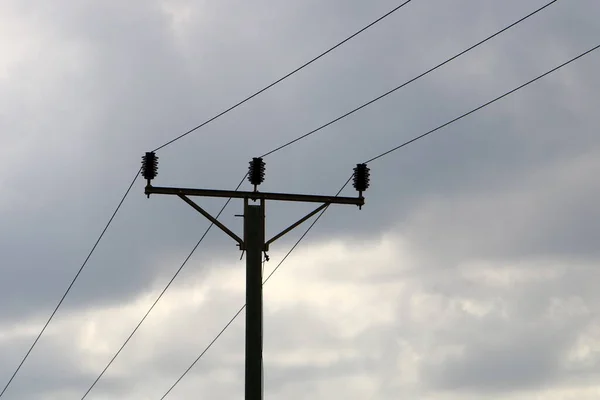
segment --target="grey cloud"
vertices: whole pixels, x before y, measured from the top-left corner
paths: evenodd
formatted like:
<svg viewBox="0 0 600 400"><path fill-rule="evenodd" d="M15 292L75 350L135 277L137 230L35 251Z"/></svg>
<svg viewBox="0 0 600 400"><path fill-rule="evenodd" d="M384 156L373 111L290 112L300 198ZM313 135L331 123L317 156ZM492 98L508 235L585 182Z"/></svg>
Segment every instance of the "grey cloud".
<svg viewBox="0 0 600 400"><path fill-rule="evenodd" d="M541 329L536 329L531 333L508 338L506 343L494 343L493 339L486 343L480 343L468 346L464 355L447 361L442 365L433 365L425 368L422 372L435 388L444 390L473 391L484 393L495 391L507 392L544 387L556 383L556 379L560 377L561 368L560 351L555 348L564 349L561 345L562 337L556 331L546 332Z"/></svg>
<svg viewBox="0 0 600 400"><path fill-rule="evenodd" d="M260 2L251 6L233 1L209 5L205 11L192 4L190 24L180 24L184 36L177 37L159 2L52 4L18 3L23 15L33 18L45 39L43 51L15 70L10 81L0 83L8 98L0 97L9 118L0 118L2 130L38 140L38 146L26 151L5 180L15 200L1 211L0 250L4 256L0 286L0 319L3 325L48 315L139 166L141 154L182 132L271 80L395 5L387 1L371 5L311 2L295 5ZM550 170L598 147L594 68L595 54L563 71L409 148L371 165L373 180L366 209L332 208L306 240L308 245L333 237L365 242L392 230L406 233L418 251L437 254L433 265L451 267L477 257L502 261L543 256L560 259L567 265L575 259L593 263L597 256L593 184L565 186L564 193L543 197L551 180L524 188L522 183L539 171ZM416 1L387 21L280 86L194 134L159 152L161 163L157 184L233 188L245 172L247 160L311 129L424 70L543 3L432 3ZM586 1L574 6L562 1L513 31L370 108L268 158L266 190L334 193L349 175L354 164L440 124L594 45L596 2ZM163 285L178 266L158 261L179 253L181 262L208 224L177 199L142 196L142 182L137 183L60 313L132 300L143 291ZM214 256L236 258L235 248L222 234L211 233L180 279L199 273ZM453 366L438 367L438 386L470 385L464 375L494 349L482 344ZM550 288L562 294L585 291L591 308L598 300L590 295L595 269L568 273ZM274 232L304 209L275 206L269 208L269 229ZM502 204L503 194L520 189L536 205L535 210ZM542 290L538 293L519 293L532 316L542 311L548 295ZM437 218L422 226L413 223L424 206L434 201L442 203ZM486 236L486 218L514 221L499 238ZM543 376L504 380L507 386L523 386L553 376L552 364ZM412 273L437 290L456 290L431 279L430 271ZM226 221L239 229L239 204L225 212ZM201 201L213 213L219 211L220 201ZM276 245L283 250L298 236L298 232ZM469 208L469 197L492 199ZM385 337L393 337L396 330L389 328ZM531 359L543 362L532 350ZM497 214L504 206L509 216ZM456 374L441 374L448 367Z"/></svg>
<svg viewBox="0 0 600 400"><path fill-rule="evenodd" d="M536 268L535 263L518 263L509 261L504 267L500 265L491 267L489 271L500 274L509 273L506 269L513 267L513 278L500 286L478 279L466 279L463 269L450 267L430 275L423 274L412 279L412 285L435 297L429 300L438 306L438 312L420 321L414 320L414 313L418 311L408 298L396 299L398 319L406 329L397 333L427 355L418 372L424 383L433 392L467 395L471 394L507 396L511 393L540 390L570 384L576 376L595 373L592 364L575 373L568 365L567 358L581 334L597 323L598 296L593 288L585 282L595 276L593 265L579 267L565 263L552 266L542 263ZM479 304L485 311L480 315L468 312L464 302ZM455 351L440 358L435 354L443 354L447 347ZM529 275L537 278L531 280L518 280Z"/></svg>

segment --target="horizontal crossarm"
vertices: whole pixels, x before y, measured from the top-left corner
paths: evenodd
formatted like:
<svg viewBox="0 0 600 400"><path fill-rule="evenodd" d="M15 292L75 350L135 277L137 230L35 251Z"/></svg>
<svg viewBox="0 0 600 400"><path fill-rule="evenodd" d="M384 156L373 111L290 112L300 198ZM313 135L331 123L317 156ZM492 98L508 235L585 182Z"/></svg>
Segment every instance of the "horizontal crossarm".
<svg viewBox="0 0 600 400"><path fill-rule="evenodd" d="M254 200L270 200L283 201L310 202L334 204L344 204L361 206L364 205L364 199L362 196L356 197L343 197L314 195L296 194L238 191L201 189L181 188L159 187L148 185L145 189L145 194L161 194L183 196L198 196L209 197L232 198L244 198Z"/></svg>

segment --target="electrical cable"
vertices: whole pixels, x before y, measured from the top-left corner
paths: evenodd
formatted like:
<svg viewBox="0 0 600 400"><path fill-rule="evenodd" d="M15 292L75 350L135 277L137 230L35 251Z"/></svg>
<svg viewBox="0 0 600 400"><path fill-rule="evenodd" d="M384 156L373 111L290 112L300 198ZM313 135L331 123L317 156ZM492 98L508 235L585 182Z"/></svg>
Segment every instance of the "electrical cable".
<svg viewBox="0 0 600 400"><path fill-rule="evenodd" d="M156 148L154 151L158 151L190 134L245 103L303 69L352 39L383 20L397 11L412 1L413 0L407 0L401 4L385 14L346 38L332 47L318 55L294 70L280 78L239 102L202 123L177 137Z"/></svg>
<svg viewBox="0 0 600 400"><path fill-rule="evenodd" d="M598 45L565 62L513 89L485 103L480 106L453 119L427 132L369 159L365 163L373 162L386 156L437 131L474 113L502 99L556 71L589 54L599 49L600 45ZM159 400L164 400L167 396L176 386L191 370L240 314L246 306L244 304L229 321L226 325L176 381ZM310 231L328 208L326 206L319 214L308 228L264 281L263 285L267 282ZM337 193L336 198L342 192L351 180L352 175Z"/></svg>
<svg viewBox="0 0 600 400"><path fill-rule="evenodd" d="M433 133L474 113L508 96L539 80L552 73L568 65L600 48L600 44L564 63L563 63L515 88L481 105L447 122L427 132L401 144L376 156L364 162L369 163L379 159L408 145Z"/></svg>
<svg viewBox="0 0 600 400"><path fill-rule="evenodd" d="M70 291L97 247L122 205L132 188L139 174L139 170L122 197L113 213L93 246L64 293L48 319L32 344L29 348L25 355L0 393L0 397L2 397L14 379L47 328Z"/></svg>
<svg viewBox="0 0 600 400"><path fill-rule="evenodd" d="M85 399L105 373L129 342L161 299L190 259L198 247L215 224L211 222L211 223L180 266L164 288L157 297L143 317L108 363L84 394L81 399ZM232 199L230 198L225 203L217 214L216 218L218 219ZM244 177L237 186L235 190L237 191L241 186L246 178Z"/></svg>
<svg viewBox="0 0 600 400"><path fill-rule="evenodd" d="M261 156L261 157L265 157L308 137L321 130L382 99L415 81L427 75L445 65L474 49L522 22L535 15L558 1L559 0L553 0L548 3L509 25L484 39L471 46L452 57L416 76L388 91L363 104L340 116L324 124L313 130L279 146Z"/></svg>

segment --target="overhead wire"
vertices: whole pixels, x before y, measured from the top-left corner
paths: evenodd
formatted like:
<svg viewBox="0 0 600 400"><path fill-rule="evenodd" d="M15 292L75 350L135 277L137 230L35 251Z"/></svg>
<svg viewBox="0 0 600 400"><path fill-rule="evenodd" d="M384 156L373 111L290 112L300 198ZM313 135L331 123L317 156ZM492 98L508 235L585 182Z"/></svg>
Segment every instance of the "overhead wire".
<svg viewBox="0 0 600 400"><path fill-rule="evenodd" d="M336 118L326 123L311 131L306 133L275 148L260 156L265 157L308 137L321 130L329 126L382 99L415 81L426 76L432 72L449 63L490 40L547 8L560 0L553 0L493 34L480 41L455 55L420 74L386 92L359 106Z"/></svg>
<svg viewBox="0 0 600 400"><path fill-rule="evenodd" d="M542 74L491 100L429 131L390 149L365 161L365 164L378 160L400 149L450 125L514 93L570 64L599 49L600 44L590 49ZM164 400L167 396L193 368L214 344L223 334L247 306L243 305L228 322L225 326L218 334L204 349L200 354L159 400ZM326 206L317 216L301 236L290 249L274 269L263 282L263 286L268 281L312 229L328 208ZM351 175L335 195L336 198L347 186L353 177Z"/></svg>
<svg viewBox="0 0 600 400"><path fill-rule="evenodd" d="M559 0L553 0L482 40L440 63L379 96L324 124L315 129L304 134L295 139L284 144L264 154L262 157L266 157L287 147L355 113L382 99L415 81L422 78L463 55L471 51L513 27L542 11ZM214 224L211 223L200 240L194 247L176 273L159 296L134 330L128 337L125 342L111 359L99 376L81 399L82 400L86 397L134 335L177 276L198 247L206 235L212 228ZM218 218L232 199L228 199L217 216ZM238 190L247 175L245 175L235 190ZM406 2L392 10L394 11L406 4Z"/></svg>
<svg viewBox="0 0 600 400"><path fill-rule="evenodd" d="M139 170L128 187L125 193L120 200L116 208L94 244L72 280L48 319L45 323L32 344L5 385L0 393L0 397L2 397L12 382L36 345L44 333L68 294L85 267L98 245L102 239L132 188L139 174Z"/></svg>
<svg viewBox="0 0 600 400"><path fill-rule="evenodd" d="M530 80L525 83L469 111L429 131L380 154L369 159L364 163L369 163L379 159L408 145L433 133L478 111L512 94L558 70L593 52L598 49L600 45L598 45L575 57Z"/></svg>
<svg viewBox="0 0 600 400"><path fill-rule="evenodd" d="M120 354L130 341L141 326L170 287L182 270L186 265L196 250L207 235L214 225L214 223L211 223L202 235L191 251L181 264L167 284L160 293L131 333L110 360L82 397L80 399L85 399ZM231 197L225 203L217 214L216 218L219 218L231 200ZM237 185L235 190L237 191L243 183L245 178Z"/></svg>
<svg viewBox="0 0 600 400"><path fill-rule="evenodd" d="M364 27L327 50L323 52L289 73L285 75L239 102L202 123L177 137L156 148L154 151L160 150L208 124L223 115L238 107L267 90L291 76L303 69L362 33L391 15L412 1L413 0L407 0L402 3Z"/></svg>

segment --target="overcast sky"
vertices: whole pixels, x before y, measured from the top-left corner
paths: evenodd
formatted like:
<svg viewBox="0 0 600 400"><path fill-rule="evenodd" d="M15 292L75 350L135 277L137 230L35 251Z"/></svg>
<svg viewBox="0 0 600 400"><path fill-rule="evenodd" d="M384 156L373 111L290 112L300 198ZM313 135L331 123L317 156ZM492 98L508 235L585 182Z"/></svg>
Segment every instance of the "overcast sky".
<svg viewBox="0 0 600 400"><path fill-rule="evenodd" d="M265 286L265 398L270 399L585 400L600 399L600 211L598 207L600 163L598 51L450 126L370 164L372 179L365 207L332 206ZM0 11L0 390L6 383L79 268L139 168L141 156L204 121L324 51L401 3L393 0L213 1L174 0L80 1L1 0ZM304 70L214 122L157 152L161 162L155 185L234 189L244 174L249 160L309 131L425 71L547 3L539 0L414 0L400 10ZM266 158L265 191L335 194L357 164L438 126L600 44L600 4L597 0L560 1L487 43L369 107ZM205 232L209 222L179 199L167 196L144 197L142 179L138 180L58 313L2 399L80 399ZM218 230L211 231L147 320L87 398L92 399L159 399L244 303L244 263L231 239ZM243 398L243 313L166 398ZM267 228L270 237L311 209L310 205L268 203ZM300 228L272 246L265 273L274 269L306 227ZM240 233L242 203L234 200L223 214L223 221ZM223 200L198 199L212 213L217 214Z"/></svg>

